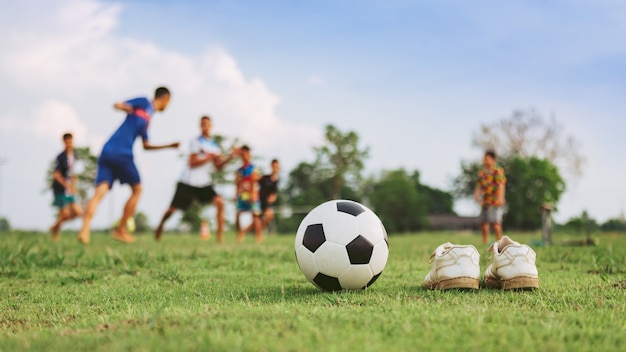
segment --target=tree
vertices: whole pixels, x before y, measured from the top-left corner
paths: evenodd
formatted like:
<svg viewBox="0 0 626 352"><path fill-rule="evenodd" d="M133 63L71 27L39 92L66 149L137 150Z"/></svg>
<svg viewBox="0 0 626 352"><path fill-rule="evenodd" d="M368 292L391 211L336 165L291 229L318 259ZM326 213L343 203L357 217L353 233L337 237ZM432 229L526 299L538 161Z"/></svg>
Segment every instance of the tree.
<svg viewBox="0 0 626 352"><path fill-rule="evenodd" d="M333 178L324 178L321 173L317 172L317 168L314 164L305 162L300 162L289 174L286 186L284 192L279 199L283 197L292 208L297 210L291 217L284 219L282 217L278 223L278 232L295 232L300 222L304 217L306 212L310 211L313 207L333 198ZM337 198L354 200L358 202L362 201L361 195L354 189L345 184L340 190L339 196Z"/></svg>
<svg viewBox="0 0 626 352"><path fill-rule="evenodd" d="M147 216L146 214L140 211L136 213L134 217L135 221L135 231L141 233L145 232L149 232L152 230Z"/></svg>
<svg viewBox="0 0 626 352"><path fill-rule="evenodd" d="M601 230L605 232L619 232L626 233L626 221L623 219L616 218L618 219L610 219L601 225Z"/></svg>
<svg viewBox="0 0 626 352"><path fill-rule="evenodd" d="M576 232L582 234L589 234L598 230L600 227L595 219L589 217L587 211L583 211L581 215L577 217L573 217L568 220L563 226L567 230Z"/></svg>
<svg viewBox="0 0 626 352"><path fill-rule="evenodd" d="M191 231L196 232L200 230L201 226L202 218L200 214L203 207L197 202L193 202L189 208L184 211L180 221L181 223L189 225Z"/></svg>
<svg viewBox="0 0 626 352"><path fill-rule="evenodd" d="M340 198L342 190L345 186L356 188L361 180L361 173L364 167L364 161L368 156L369 153L367 148L363 149L359 149L359 137L356 132L350 131L343 133L333 125L327 125L325 133L326 143L319 147L314 148L317 156L315 161L316 171L320 174L322 179L331 179L331 198L335 199Z"/></svg>
<svg viewBox="0 0 626 352"><path fill-rule="evenodd" d="M361 202L361 196L359 190L363 187L361 173L364 166L364 161L368 155L367 148L359 149L359 136L355 131L342 132L332 125L327 125L325 135L326 143L313 149L316 154L315 162L300 162L289 174L284 195L288 203L295 208L304 208L308 210L312 207L331 199L348 199ZM281 219L278 231L283 232L294 232L304 215L303 211L299 211L287 219Z"/></svg>
<svg viewBox="0 0 626 352"><path fill-rule="evenodd" d="M425 228L427 224L426 214L427 210L424 198L419 192L415 184L415 179L408 175L404 169L395 170L384 172L380 180L374 184L369 196L369 199L374 211L380 218L389 232L407 232L419 230Z"/></svg>
<svg viewBox="0 0 626 352"><path fill-rule="evenodd" d="M97 162L97 157L91 152L90 147L75 147L74 150L76 162L74 169L75 175L77 177L76 188L76 193L83 203L87 201L89 190L92 188L95 181ZM55 161L53 160L46 176L46 191L52 183L54 170Z"/></svg>
<svg viewBox="0 0 626 352"><path fill-rule="evenodd" d="M580 176L585 160L580 151L580 143L571 135L566 136L563 134L565 129L552 115L548 120L533 109L527 110L515 110L510 117L488 124L483 124L478 131L474 133L472 144L484 150L492 149L505 158L511 158L515 157L526 158L533 156L541 159L545 159L565 170L573 176Z"/></svg>
<svg viewBox="0 0 626 352"><path fill-rule="evenodd" d="M452 194L448 192L421 184L419 171L415 170L411 177L418 192L422 197L428 214L455 214L453 209L454 203L454 198Z"/></svg>
<svg viewBox="0 0 626 352"><path fill-rule="evenodd" d="M8 219L4 217L0 217L0 232L9 232L11 229L11 227Z"/></svg>
<svg viewBox="0 0 626 352"><path fill-rule="evenodd" d="M508 210L504 217L504 223L513 228L520 230L533 230L541 227L541 207L547 203L555 208L566 187L565 183L556 166L547 160L534 157L524 159L517 157L505 162L505 169L507 174L506 199Z"/></svg>

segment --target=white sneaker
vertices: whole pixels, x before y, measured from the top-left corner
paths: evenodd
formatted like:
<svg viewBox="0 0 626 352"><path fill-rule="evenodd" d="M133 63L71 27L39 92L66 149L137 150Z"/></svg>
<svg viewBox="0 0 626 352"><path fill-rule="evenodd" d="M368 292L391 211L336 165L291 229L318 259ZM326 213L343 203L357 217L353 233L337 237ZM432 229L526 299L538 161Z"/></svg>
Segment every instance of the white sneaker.
<svg viewBox="0 0 626 352"><path fill-rule="evenodd" d="M528 246L514 241L507 236L503 236L500 240L494 243L487 251L493 252L494 262L485 270L484 279L486 286L491 288L512 289L530 289L539 287L538 272L535 264L536 256L535 252Z"/></svg>
<svg viewBox="0 0 626 352"><path fill-rule="evenodd" d="M464 288L479 289L479 283L480 272L479 263L479 253L475 247L471 245L455 245L448 242L437 247L431 256L429 262L432 262L432 267L430 271L424 279L424 287L432 289L441 289Z"/></svg>

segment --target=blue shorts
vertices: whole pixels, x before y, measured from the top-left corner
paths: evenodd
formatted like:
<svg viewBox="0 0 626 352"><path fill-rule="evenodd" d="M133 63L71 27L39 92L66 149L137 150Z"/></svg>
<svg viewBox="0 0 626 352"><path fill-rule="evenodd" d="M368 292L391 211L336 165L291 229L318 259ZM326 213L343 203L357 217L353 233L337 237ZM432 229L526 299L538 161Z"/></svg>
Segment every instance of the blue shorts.
<svg viewBox="0 0 626 352"><path fill-rule="evenodd" d="M67 195L64 193L56 193L54 194L54 198L53 205L58 208L62 209L72 204L76 203L75 196L73 195Z"/></svg>
<svg viewBox="0 0 626 352"><path fill-rule="evenodd" d="M120 184L128 184L132 186L140 183L140 177L132 156L101 155L98 159L95 183L96 186L104 182L107 182L111 188L115 180L119 180Z"/></svg>
<svg viewBox="0 0 626 352"><path fill-rule="evenodd" d="M244 200L238 197L237 202L237 210L241 212L245 212L248 211L252 212L253 215L257 215L257 216L261 214L261 208L260 203L258 200L254 201L248 200Z"/></svg>

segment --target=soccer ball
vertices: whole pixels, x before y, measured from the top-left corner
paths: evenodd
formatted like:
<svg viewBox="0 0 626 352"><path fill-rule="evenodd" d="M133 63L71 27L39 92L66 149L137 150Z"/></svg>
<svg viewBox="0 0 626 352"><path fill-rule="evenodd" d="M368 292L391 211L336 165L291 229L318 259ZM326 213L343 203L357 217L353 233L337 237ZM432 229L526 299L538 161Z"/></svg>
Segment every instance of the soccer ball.
<svg viewBox="0 0 626 352"><path fill-rule="evenodd" d="M128 232L133 234L136 229L136 225L135 221L133 217L129 217L127 221L127 225L126 227ZM113 225L113 229L117 229L119 226L121 219L119 219L115 221Z"/></svg>
<svg viewBox="0 0 626 352"><path fill-rule="evenodd" d="M386 264L388 257L388 240L386 231L381 221L371 210L359 203L346 200L332 200L319 205L306 215L298 228L295 240L296 257L299 267L306 278L321 290L332 291L365 289L373 284L381 274Z"/></svg>

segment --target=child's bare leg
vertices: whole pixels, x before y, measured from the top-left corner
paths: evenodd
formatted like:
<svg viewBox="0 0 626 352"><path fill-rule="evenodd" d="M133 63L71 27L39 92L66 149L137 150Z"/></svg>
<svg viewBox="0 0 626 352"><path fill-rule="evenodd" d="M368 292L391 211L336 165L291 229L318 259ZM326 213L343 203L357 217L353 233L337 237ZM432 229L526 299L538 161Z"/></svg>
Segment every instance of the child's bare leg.
<svg viewBox="0 0 626 352"><path fill-rule="evenodd" d="M225 218L224 211L224 202L221 196L216 196L212 203L216 206L217 213L216 211L217 234L217 239L218 243L223 243L224 227Z"/></svg>
<svg viewBox="0 0 626 352"><path fill-rule="evenodd" d="M489 240L489 223L486 222L481 224L481 228L482 238L483 244L487 244Z"/></svg>
<svg viewBox="0 0 626 352"><path fill-rule="evenodd" d="M110 186L107 182L103 182L97 185L93 196L87 203L83 217L83 224L77 238L80 242L84 244L88 244L90 240L90 224L92 220L96 210L99 204L110 188Z"/></svg>
<svg viewBox="0 0 626 352"><path fill-rule="evenodd" d="M258 243L262 242L263 238L262 233L262 221L259 215L254 215L253 219L253 223L249 226L254 227L255 239L256 242Z"/></svg>
<svg viewBox="0 0 626 352"><path fill-rule="evenodd" d="M123 214L118 227L112 236L116 239L124 242L131 243L135 241L134 237L127 232L126 228L129 217L130 218L134 215L137 204L141 194L142 190L141 184L138 184L131 186L132 192L124 207Z"/></svg>
<svg viewBox="0 0 626 352"><path fill-rule="evenodd" d="M500 223L492 223L491 225L496 237L496 241L499 241L502 237L502 227Z"/></svg>
<svg viewBox="0 0 626 352"><path fill-rule="evenodd" d="M73 219L82 215L83 213L82 207L78 204L76 203L72 203L70 206L70 212L69 219Z"/></svg>
<svg viewBox="0 0 626 352"><path fill-rule="evenodd" d="M164 227L165 222L169 219L174 212L175 212L176 208L170 206L163 216L160 223L157 228L155 232L155 240L160 240Z"/></svg>
<svg viewBox="0 0 626 352"><path fill-rule="evenodd" d="M250 227L250 226L245 227L247 228L241 228L240 217L242 213L242 212L238 211L237 214L237 221L236 219L238 233L237 234L236 241L239 243L243 242L244 238L245 238L245 234L249 231Z"/></svg>
<svg viewBox="0 0 626 352"><path fill-rule="evenodd" d="M61 226L64 221L68 219L69 215L69 209L67 207L60 209L59 212L56 222L51 226L49 230L50 230L52 237L53 241L58 241L60 237L60 234L59 234Z"/></svg>
<svg viewBox="0 0 626 352"><path fill-rule="evenodd" d="M263 212L262 225L262 229L268 228L268 227L270 223L274 218L274 211L271 207L267 209L266 209L264 213Z"/></svg>

